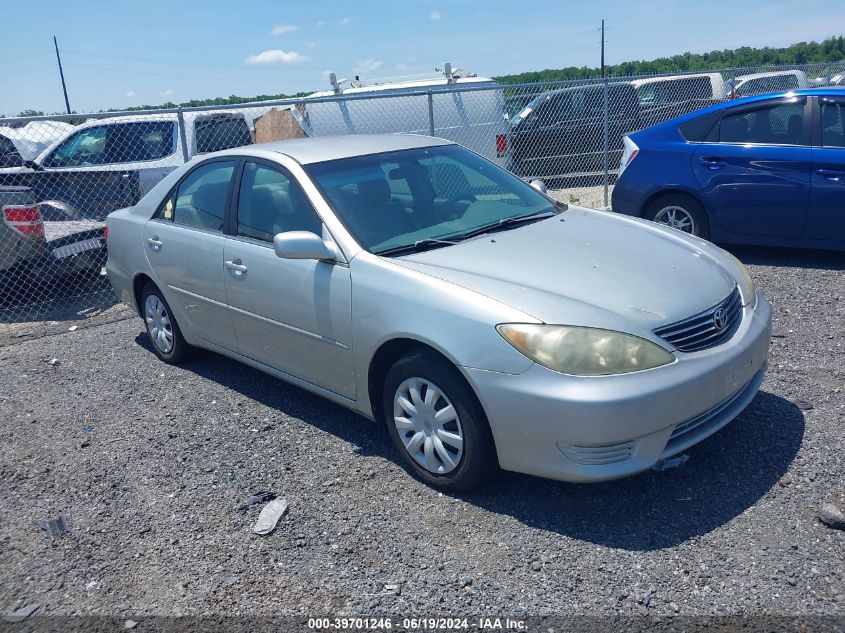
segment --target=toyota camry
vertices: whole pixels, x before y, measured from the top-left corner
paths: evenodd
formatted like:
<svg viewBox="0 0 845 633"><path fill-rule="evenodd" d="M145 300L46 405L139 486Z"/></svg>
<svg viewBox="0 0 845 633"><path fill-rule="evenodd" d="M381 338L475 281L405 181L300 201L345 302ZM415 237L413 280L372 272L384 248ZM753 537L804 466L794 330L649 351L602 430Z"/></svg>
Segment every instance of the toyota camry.
<svg viewBox="0 0 845 633"><path fill-rule="evenodd" d="M455 490L479 485L496 467L560 480L596 481L634 474L699 442L727 424L753 399L763 379L769 346L770 305L756 290L746 268L730 254L695 236L639 219L565 205L547 196L540 182L529 184L461 146L439 139L409 134L300 139L238 148L196 158L167 176L136 205L108 215L108 276L117 294L143 317L153 350L163 362L179 363L195 348L213 350L309 390L385 424L410 471L429 484Z"/></svg>

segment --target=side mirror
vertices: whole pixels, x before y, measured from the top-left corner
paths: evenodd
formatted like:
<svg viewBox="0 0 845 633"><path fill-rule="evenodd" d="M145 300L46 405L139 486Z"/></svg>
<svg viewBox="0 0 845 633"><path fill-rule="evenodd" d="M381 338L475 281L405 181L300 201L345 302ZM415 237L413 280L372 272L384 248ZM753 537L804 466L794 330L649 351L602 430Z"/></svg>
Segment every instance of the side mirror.
<svg viewBox="0 0 845 633"><path fill-rule="evenodd" d="M286 259L306 259L335 261L339 257L334 245L327 242L314 233L306 231L291 231L277 234L274 238L274 249L277 256Z"/></svg>
<svg viewBox="0 0 845 633"><path fill-rule="evenodd" d="M531 181L530 180L529 185L537 190L545 195L547 192L547 188L543 180L535 179Z"/></svg>

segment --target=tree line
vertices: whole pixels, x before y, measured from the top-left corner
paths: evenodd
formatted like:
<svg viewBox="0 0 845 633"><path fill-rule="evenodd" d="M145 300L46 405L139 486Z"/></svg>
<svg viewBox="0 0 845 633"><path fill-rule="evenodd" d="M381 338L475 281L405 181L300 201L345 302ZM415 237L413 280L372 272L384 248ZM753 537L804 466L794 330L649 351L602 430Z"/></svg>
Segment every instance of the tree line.
<svg viewBox="0 0 845 633"><path fill-rule="evenodd" d="M632 61L606 66L605 75L618 77L735 68L837 62L845 60L845 36L835 36L819 42L801 42L782 48L765 47L761 48L745 47L734 49L716 50L704 53L686 53L652 60ZM600 68L583 66L525 72L494 77L499 83L508 84L595 78L600 76Z"/></svg>

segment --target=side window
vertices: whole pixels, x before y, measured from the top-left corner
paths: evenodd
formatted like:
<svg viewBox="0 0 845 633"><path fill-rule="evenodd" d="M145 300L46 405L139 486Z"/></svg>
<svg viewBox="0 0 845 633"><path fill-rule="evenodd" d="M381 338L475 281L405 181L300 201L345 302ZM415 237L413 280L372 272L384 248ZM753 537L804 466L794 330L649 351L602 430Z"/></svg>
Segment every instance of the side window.
<svg viewBox="0 0 845 633"><path fill-rule="evenodd" d="M63 142L51 155L45 162L47 167L72 167L104 164L105 160L105 150L107 131L107 126L99 126L78 131Z"/></svg>
<svg viewBox="0 0 845 633"><path fill-rule="evenodd" d="M205 164L197 167L180 183L178 187L164 202L158 210L155 217L186 226L221 231L224 221L226 205L229 195L231 182L236 163L220 161Z"/></svg>
<svg viewBox="0 0 845 633"><path fill-rule="evenodd" d="M143 121L117 124L107 126L107 134L104 151L105 163L116 163L139 162L161 159L174 153L174 121Z"/></svg>
<svg viewBox="0 0 845 633"><path fill-rule="evenodd" d="M604 115L604 92L603 88L591 88L583 92L584 116L588 118L592 118ZM613 102L609 91L608 96L609 105Z"/></svg>
<svg viewBox="0 0 845 633"><path fill-rule="evenodd" d="M845 101L822 100L820 104L821 110L822 146L829 147L845 148Z"/></svg>
<svg viewBox="0 0 845 633"><path fill-rule="evenodd" d="M537 125L544 126L552 125L573 119L572 118L572 100L570 94L560 94L550 97L546 102L541 105L536 114L537 120Z"/></svg>
<svg viewBox="0 0 845 633"><path fill-rule="evenodd" d="M174 123L170 121L143 121L141 122L117 123L89 128L79 131L61 144L46 161L47 167L73 167L145 161L161 159L174 153Z"/></svg>
<svg viewBox="0 0 845 633"><path fill-rule="evenodd" d="M196 140L196 153L207 153L251 144L253 140L248 124L243 116L228 114L219 114L197 119L194 125Z"/></svg>
<svg viewBox="0 0 845 633"><path fill-rule="evenodd" d="M719 125L719 143L740 143L792 145L800 145L802 136L804 103L783 103L724 115Z"/></svg>
<svg viewBox="0 0 845 633"><path fill-rule="evenodd" d="M322 235L322 225L300 188L292 179L276 169L255 163L246 163L243 172L238 201L237 233L242 236L272 242L274 236L278 233L290 231L307 231Z"/></svg>
<svg viewBox="0 0 845 633"><path fill-rule="evenodd" d="M680 125L678 129L685 140L692 142L705 142L719 117L721 113L717 111L709 114L692 119Z"/></svg>
<svg viewBox="0 0 845 633"><path fill-rule="evenodd" d="M23 161L13 142L7 137L0 135L0 167L14 167L23 165Z"/></svg>

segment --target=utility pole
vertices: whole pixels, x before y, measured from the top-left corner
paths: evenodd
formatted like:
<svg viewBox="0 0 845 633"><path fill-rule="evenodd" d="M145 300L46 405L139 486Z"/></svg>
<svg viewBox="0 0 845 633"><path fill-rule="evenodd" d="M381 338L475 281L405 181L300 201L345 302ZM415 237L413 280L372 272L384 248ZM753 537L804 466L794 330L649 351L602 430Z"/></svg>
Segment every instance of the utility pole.
<svg viewBox="0 0 845 633"><path fill-rule="evenodd" d="M57 40L54 34L54 44L60 75L66 108L68 114L71 114L71 109L69 103L67 91L64 77L63 72L61 60L57 44Z"/></svg>
<svg viewBox="0 0 845 633"><path fill-rule="evenodd" d="M601 25L601 77L604 78L605 76L605 20L602 18Z"/></svg>

